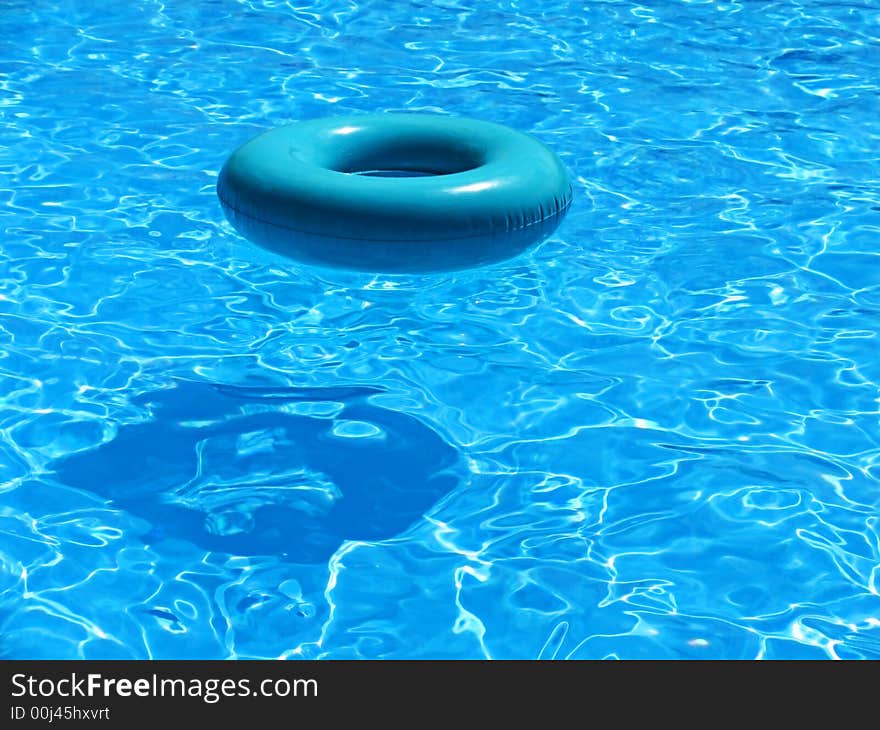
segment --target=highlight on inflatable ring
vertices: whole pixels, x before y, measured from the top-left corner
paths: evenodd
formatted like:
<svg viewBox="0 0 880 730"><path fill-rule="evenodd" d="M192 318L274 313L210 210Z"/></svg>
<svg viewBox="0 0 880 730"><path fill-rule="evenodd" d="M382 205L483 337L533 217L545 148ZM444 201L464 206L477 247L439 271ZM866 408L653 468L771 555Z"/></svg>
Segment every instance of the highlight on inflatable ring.
<svg viewBox="0 0 880 730"><path fill-rule="evenodd" d="M273 129L248 141L230 156L219 175L217 193L228 220L245 237L265 248L305 263L379 273L395 273L454 270L508 259L552 234L573 201L569 175L557 155L537 139L499 124L450 116L414 114L380 114L311 120Z"/></svg>

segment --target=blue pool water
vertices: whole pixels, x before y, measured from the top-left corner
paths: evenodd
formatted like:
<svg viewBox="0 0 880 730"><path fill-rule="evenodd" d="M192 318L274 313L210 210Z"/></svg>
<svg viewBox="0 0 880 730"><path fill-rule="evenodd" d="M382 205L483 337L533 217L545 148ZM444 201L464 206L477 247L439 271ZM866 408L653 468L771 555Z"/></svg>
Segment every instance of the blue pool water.
<svg viewBox="0 0 880 730"><path fill-rule="evenodd" d="M0 19L0 657L630 658L880 658L880 154L880 7L871 2L547 2L450 0L386 3L345 0L30 2L6 0ZM379 110L464 114L527 130L558 151L573 175L576 201L556 236L513 261L455 274L383 277L308 268L262 251L233 234L213 192L218 170L233 148L268 127L318 116Z"/></svg>

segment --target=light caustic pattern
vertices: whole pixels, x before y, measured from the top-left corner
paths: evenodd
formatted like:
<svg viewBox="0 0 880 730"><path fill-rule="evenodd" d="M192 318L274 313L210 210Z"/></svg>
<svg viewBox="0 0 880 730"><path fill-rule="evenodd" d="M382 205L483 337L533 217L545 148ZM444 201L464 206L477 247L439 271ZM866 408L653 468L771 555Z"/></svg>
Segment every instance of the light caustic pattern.
<svg viewBox="0 0 880 730"><path fill-rule="evenodd" d="M873 3L721 2L244 2L34 3L6 0L0 21L0 648L3 657L880 658L879 244L880 236L880 12ZM297 120L347 112L408 111L469 115L529 131L559 151L575 181L575 202L558 235L513 261L478 270L433 276L370 277L308 268L255 249L225 223L214 193L217 172L230 151L260 130Z"/></svg>

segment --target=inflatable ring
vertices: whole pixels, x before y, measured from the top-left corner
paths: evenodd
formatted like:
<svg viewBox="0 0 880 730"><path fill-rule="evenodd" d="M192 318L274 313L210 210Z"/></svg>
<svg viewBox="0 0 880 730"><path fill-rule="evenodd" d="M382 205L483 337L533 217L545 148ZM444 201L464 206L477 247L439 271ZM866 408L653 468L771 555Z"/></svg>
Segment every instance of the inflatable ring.
<svg viewBox="0 0 880 730"><path fill-rule="evenodd" d="M227 218L242 235L265 248L306 263L374 272L398 272L451 270L508 259L553 233L573 200L570 179L561 161L548 147L532 137L498 124L456 117L410 114L385 114L313 120L271 130L247 142L230 156L219 176L217 192Z"/></svg>

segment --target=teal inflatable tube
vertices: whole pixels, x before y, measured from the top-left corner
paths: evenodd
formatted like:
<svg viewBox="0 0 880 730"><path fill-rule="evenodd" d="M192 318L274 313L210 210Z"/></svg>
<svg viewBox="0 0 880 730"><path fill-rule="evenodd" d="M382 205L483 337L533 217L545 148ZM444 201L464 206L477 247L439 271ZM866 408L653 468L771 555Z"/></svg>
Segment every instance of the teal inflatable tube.
<svg viewBox="0 0 880 730"><path fill-rule="evenodd" d="M393 273L460 269L507 259L552 234L573 201L569 175L557 155L535 138L498 124L449 116L410 114L382 114L312 120L274 129L251 139L231 155L221 171L216 189L227 218L243 236L266 248L302 262L329 267Z"/></svg>

